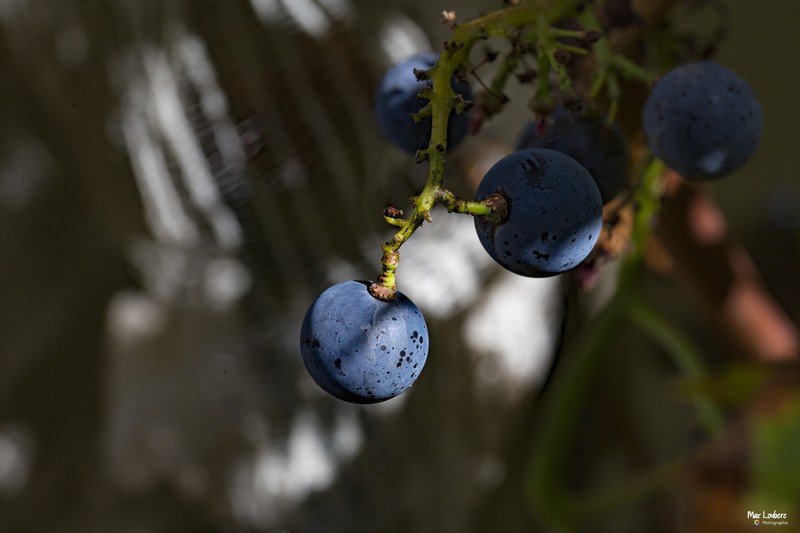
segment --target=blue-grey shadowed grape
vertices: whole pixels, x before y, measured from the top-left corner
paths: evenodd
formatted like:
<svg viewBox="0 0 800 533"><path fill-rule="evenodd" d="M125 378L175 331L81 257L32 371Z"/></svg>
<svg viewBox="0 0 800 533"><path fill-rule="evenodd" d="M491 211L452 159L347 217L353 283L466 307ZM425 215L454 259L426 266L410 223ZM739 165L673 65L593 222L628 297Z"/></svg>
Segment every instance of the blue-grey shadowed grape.
<svg viewBox="0 0 800 533"><path fill-rule="evenodd" d="M432 85L430 80L418 81L414 73L414 69L427 70L435 66L438 59L438 53L417 53L397 63L388 70L381 81L376 94L375 112L381 131L390 142L407 151L413 153L421 149L427 148L430 142L432 122L431 117L426 117L417 124L409 115L420 111L428 101L417 96L423 87ZM466 135L470 112L457 113L452 111L449 118L447 142L449 147L454 146ZM472 99L472 94L468 84L453 80L452 86L455 92L462 95L465 100Z"/></svg>
<svg viewBox="0 0 800 533"><path fill-rule="evenodd" d="M667 73L655 86L648 97L643 112L643 127L650 150L686 180L699 181L714 179L734 172L750 158L759 144L762 128L762 112L758 101L751 89L739 76L727 68L713 62L698 62L682 65Z"/></svg>
<svg viewBox="0 0 800 533"><path fill-rule="evenodd" d="M334 285L323 292L308 309L301 328L301 352L304 363L313 380L328 393L342 400L355 403L376 403L395 397L408 389L418 377L427 359L429 339L425 320L416 305L399 291L395 300L390 302L378 300L369 293L370 283L365 281L346 281Z"/></svg>
<svg viewBox="0 0 800 533"><path fill-rule="evenodd" d="M606 125L606 117L602 115L585 115L577 117L560 105L553 112L541 131L535 122L531 122L522 132L517 149L534 148L547 148L561 152L572 157L589 171L599 188L603 203L607 203L617 195L625 184L629 165L629 153L626 139L618 124Z"/></svg>
<svg viewBox="0 0 800 533"><path fill-rule="evenodd" d="M588 256L597 241L602 225L602 200L597 186L588 171L572 158L560 152L547 149L527 149L512 153L499 161L487 172L478 188L477 200L483 200L493 193L500 193L506 200L508 209L507 216L498 222L484 217L475 217L476 228L480 241L492 258L511 272L530 277L545 277L555 275L574 268Z"/></svg>

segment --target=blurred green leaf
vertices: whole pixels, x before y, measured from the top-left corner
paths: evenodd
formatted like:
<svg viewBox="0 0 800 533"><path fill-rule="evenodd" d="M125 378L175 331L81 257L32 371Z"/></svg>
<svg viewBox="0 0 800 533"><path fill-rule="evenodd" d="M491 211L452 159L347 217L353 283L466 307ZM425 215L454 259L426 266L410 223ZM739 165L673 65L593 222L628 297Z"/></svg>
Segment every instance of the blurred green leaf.
<svg viewBox="0 0 800 533"><path fill-rule="evenodd" d="M799 511L798 506L800 499L800 394L794 391L778 409L762 415L754 420L751 429L752 450L751 455L751 490L750 501L759 508L782 511ZM799 518L795 512L795 521Z"/></svg>
<svg viewBox="0 0 800 533"><path fill-rule="evenodd" d="M682 391L691 396L695 397L699 396L717 405L727 408L738 408L747 402L764 384L770 372L764 366L750 363L734 363L717 372L698 380L681 380L680 385Z"/></svg>

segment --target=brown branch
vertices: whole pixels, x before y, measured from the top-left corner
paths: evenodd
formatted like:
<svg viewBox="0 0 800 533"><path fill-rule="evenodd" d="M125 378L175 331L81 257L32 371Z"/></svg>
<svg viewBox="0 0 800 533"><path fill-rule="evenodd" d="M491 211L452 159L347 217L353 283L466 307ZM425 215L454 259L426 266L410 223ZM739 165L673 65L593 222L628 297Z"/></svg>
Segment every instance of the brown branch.
<svg viewBox="0 0 800 533"><path fill-rule="evenodd" d="M667 196L656 234L675 263L676 271L686 279L714 314L719 317L748 353L755 359L769 362L797 360L800 352L800 334L797 327L766 289L746 249L729 234L724 217L704 187L687 184L674 172L668 172Z"/></svg>

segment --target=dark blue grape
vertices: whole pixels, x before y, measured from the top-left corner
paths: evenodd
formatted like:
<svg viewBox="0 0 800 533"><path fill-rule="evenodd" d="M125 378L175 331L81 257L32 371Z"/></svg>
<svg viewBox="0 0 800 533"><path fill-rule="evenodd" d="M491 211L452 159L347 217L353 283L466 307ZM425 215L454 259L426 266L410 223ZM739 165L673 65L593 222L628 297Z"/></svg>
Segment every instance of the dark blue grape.
<svg viewBox="0 0 800 533"><path fill-rule="evenodd" d="M330 287L319 296L307 311L301 329L301 353L305 366L316 383L328 393L342 400L357 403L375 403L389 399L407 390L418 377L427 359L428 347L428 334L425 320L416 305L399 291L394 301L388 302L376 299L368 291L370 283L365 281L345 281Z"/></svg>
<svg viewBox="0 0 800 533"><path fill-rule="evenodd" d="M503 158L488 171L478 188L477 199L482 200L494 193L500 193L507 201L508 211L506 218L495 223L484 217L475 217L476 228L480 241L491 257L508 270L528 277L545 277L555 275L574 268L586 258L596 243L602 226L602 200L597 186L588 171L572 158L560 152L547 149L527 149L515 152Z"/></svg>
<svg viewBox="0 0 800 533"><path fill-rule="evenodd" d="M430 142L432 122L430 116L417 123L409 115L420 111L428 101L417 96L425 85L431 86L431 81L418 81L414 73L414 69L427 70L435 66L439 56L434 53L418 53L397 63L386 72L377 90L375 108L375 112L380 128L387 140L406 151L413 153L428 146ZM452 110L449 121L447 142L449 147L453 147L465 136L469 120L468 111L458 114ZM453 80L452 87L457 94L461 94L467 101L473 97L468 84Z"/></svg>
<svg viewBox="0 0 800 533"><path fill-rule="evenodd" d="M697 62L680 66L667 73L654 87L645 104L643 115L643 128L651 151L688 181L700 181L714 179L734 172L750 158L759 144L762 128L762 112L758 101L751 89L738 75L721 65L709 62Z"/></svg>
<svg viewBox="0 0 800 533"><path fill-rule="evenodd" d="M565 153L576 160L589 171L599 188L603 203L610 201L618 194L624 185L628 171L629 157L627 142L618 124L606 125L606 117L602 115L587 115L576 117L563 107L559 105L550 116L552 121L545 124L544 129L540 131L536 122L531 122L521 134L517 149L534 148L546 148Z"/></svg>

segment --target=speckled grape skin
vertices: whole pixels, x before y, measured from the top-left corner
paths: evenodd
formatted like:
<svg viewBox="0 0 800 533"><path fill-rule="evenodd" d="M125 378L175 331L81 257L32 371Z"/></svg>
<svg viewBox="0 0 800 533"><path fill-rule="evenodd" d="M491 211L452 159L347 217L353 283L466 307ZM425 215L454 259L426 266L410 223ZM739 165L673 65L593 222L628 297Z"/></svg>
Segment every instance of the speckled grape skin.
<svg viewBox="0 0 800 533"><path fill-rule="evenodd" d="M560 152L547 149L529 149L515 152L503 158L488 171L478 188L477 200L482 200L493 193L500 193L507 199L508 215L498 223L483 217L475 217L476 228L480 241L489 254L501 265L512 272L528 277L548 277L574 268L586 258L596 243L602 224L602 200L597 186L588 171L572 158Z"/></svg>
<svg viewBox="0 0 800 533"><path fill-rule="evenodd" d="M553 112L543 130L539 131L536 122L531 122L522 132L517 149L536 148L547 148L561 152L573 158L589 171L599 188L603 202L606 203L614 198L624 186L629 166L629 154L627 142L622 131L616 122L608 127L605 115L587 115L576 117L560 105Z"/></svg>
<svg viewBox="0 0 800 533"><path fill-rule="evenodd" d="M376 94L375 112L379 126L387 140L406 151L413 153L428 146L430 141L432 122L430 116L417 123L409 115L420 111L428 101L418 97L420 90L427 85L431 85L431 81L418 81L414 73L414 69L427 70L435 66L439 56L434 53L418 53L397 63L388 70L381 81ZM452 148L466 135L470 112L457 113L453 110L450 115L448 127L448 147ZM452 87L457 94L461 94L466 101L473 97L468 84L454 81Z"/></svg>
<svg viewBox="0 0 800 533"><path fill-rule="evenodd" d="M719 64L708 62L697 62L680 66L667 73L655 86L648 97L643 112L643 128L651 151L688 181L705 181L728 175L742 166L752 155L759 144L762 128L762 112L758 101L749 86L735 73Z"/></svg>
<svg viewBox="0 0 800 533"><path fill-rule="evenodd" d="M408 389L418 377L427 359L428 347L428 332L424 318L415 304L399 291L393 302L380 301L368 293L369 281L345 281L332 286L322 293L308 309L301 328L301 352L304 363L313 380L328 393L342 400L355 403L376 403L395 397Z"/></svg>

